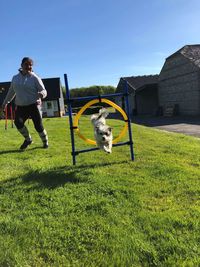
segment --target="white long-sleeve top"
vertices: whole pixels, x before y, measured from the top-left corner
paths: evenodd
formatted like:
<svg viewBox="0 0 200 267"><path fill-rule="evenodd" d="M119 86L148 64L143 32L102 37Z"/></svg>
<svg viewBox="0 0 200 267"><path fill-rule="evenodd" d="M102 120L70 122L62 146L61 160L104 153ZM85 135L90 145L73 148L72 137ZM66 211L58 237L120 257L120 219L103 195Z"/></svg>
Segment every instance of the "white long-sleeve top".
<svg viewBox="0 0 200 267"><path fill-rule="evenodd" d="M46 97L47 96L47 92L42 81L40 77L38 77L33 71L29 74L25 75L23 75L19 72L17 75L13 76L11 84L5 99L3 103L4 106L13 100L14 96L15 98L15 104L18 106L26 106L37 102L37 100L41 99L41 97L39 93L42 95L42 99Z"/></svg>

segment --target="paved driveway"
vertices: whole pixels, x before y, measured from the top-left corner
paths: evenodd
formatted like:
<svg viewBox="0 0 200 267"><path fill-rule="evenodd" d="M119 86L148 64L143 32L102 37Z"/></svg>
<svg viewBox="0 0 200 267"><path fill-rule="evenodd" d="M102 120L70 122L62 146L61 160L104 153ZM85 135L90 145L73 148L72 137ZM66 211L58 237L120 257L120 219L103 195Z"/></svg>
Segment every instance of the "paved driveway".
<svg viewBox="0 0 200 267"><path fill-rule="evenodd" d="M198 117L183 117L179 116L175 117L158 117L140 116L136 116L133 118L133 122L139 124L151 127L154 127L159 129L168 131L173 132L182 133L187 135L191 135L200 138L200 116Z"/></svg>

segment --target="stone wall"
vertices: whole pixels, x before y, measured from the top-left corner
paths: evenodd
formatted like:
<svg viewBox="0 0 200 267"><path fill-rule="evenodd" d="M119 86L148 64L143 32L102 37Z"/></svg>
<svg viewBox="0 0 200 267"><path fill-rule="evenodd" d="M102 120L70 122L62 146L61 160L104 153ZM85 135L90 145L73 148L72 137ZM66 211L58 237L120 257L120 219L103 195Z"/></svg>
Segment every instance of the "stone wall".
<svg viewBox="0 0 200 267"><path fill-rule="evenodd" d="M162 106L164 111L168 106L178 105L179 110L179 114L184 115L199 115L200 113L200 69L183 56L178 54L174 56L167 59L161 71L159 78L159 105Z"/></svg>

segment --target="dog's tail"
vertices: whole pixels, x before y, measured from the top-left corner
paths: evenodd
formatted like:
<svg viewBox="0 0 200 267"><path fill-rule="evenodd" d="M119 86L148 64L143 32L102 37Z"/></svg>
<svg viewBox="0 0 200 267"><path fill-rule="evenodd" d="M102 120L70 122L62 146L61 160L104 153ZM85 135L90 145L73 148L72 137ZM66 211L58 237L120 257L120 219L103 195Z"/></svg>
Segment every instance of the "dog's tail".
<svg viewBox="0 0 200 267"><path fill-rule="evenodd" d="M105 108L101 108L99 111L98 119L102 117L106 118L109 114L108 110Z"/></svg>
<svg viewBox="0 0 200 267"><path fill-rule="evenodd" d="M93 114L91 117L91 121L93 122L97 120L98 120L103 117L104 118L106 118L107 117L109 113L106 108L102 108L99 110L99 114Z"/></svg>

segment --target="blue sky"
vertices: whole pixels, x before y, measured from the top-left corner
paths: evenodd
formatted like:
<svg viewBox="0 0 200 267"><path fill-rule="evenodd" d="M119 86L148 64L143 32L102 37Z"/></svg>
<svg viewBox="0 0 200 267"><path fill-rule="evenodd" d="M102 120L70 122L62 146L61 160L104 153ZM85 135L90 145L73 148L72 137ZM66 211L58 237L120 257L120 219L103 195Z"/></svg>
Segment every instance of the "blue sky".
<svg viewBox="0 0 200 267"><path fill-rule="evenodd" d="M154 74L158 74L163 66L165 58L187 44L200 44L200 0L194 0L79 0L37 0L31 1L17 0L1 0L0 6L1 14L0 19L1 25L0 30L1 34L0 51L0 81L10 81L13 75L17 73L21 60L25 55L34 58L34 70L41 78L60 77L64 86L63 74L67 72L70 88L95 85L110 85L117 86L120 77Z"/></svg>

